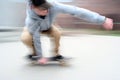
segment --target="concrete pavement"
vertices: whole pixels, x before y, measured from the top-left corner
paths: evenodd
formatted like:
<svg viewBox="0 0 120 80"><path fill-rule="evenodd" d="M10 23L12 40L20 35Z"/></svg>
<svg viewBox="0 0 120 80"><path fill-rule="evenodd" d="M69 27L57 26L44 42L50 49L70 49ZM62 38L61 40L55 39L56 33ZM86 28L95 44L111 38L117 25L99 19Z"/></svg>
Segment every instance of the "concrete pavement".
<svg viewBox="0 0 120 80"><path fill-rule="evenodd" d="M72 56L74 59L69 63L72 64L68 67L64 67L56 65L41 66L37 65L35 66L29 65L27 61L24 58L28 51L24 45L20 42L19 41L15 42L0 43L1 58L0 59L0 80L120 80L120 62L119 64L120 58L120 45L119 40L120 42L120 37L109 36L105 36L87 35L78 35L74 37L70 37L64 36L62 37L61 42L60 53L64 54L66 56ZM49 38L45 37L42 37L42 45L44 56L49 56L50 53L52 53L51 51Z"/></svg>

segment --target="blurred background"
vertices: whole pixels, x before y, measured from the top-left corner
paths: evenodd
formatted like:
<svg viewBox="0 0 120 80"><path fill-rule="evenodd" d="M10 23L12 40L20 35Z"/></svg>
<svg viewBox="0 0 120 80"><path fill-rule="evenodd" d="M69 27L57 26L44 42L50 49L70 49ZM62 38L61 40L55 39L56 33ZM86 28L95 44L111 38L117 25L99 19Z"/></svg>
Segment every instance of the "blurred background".
<svg viewBox="0 0 120 80"><path fill-rule="evenodd" d="M74 17L70 15L67 15L63 14L59 16L58 16L57 20L56 20L58 24L62 27L63 33L64 35L71 34L85 33L90 34L104 34L102 33L109 34L113 34L118 35L120 34L119 29L120 31L120 4L120 0L87 0L56 0L58 1L67 4L73 5L84 8L100 13L102 15L112 18L114 21L114 30L112 31L105 31L99 27L99 25L92 24L79 19ZM0 42L11 41L18 40L20 34L24 25L26 13L26 0L1 0L0 7ZM47 0L50 1L55 1L53 0Z"/></svg>

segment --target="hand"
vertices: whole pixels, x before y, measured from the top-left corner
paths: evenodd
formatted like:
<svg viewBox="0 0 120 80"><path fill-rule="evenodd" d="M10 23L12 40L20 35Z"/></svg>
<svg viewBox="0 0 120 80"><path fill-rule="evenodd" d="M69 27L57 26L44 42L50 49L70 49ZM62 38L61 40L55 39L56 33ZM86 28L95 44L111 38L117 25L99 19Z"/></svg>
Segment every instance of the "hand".
<svg viewBox="0 0 120 80"><path fill-rule="evenodd" d="M113 20L109 18L106 18L106 19L103 25L103 28L107 30L112 30L113 28Z"/></svg>
<svg viewBox="0 0 120 80"><path fill-rule="evenodd" d="M41 64L46 64L48 61L48 59L46 58L41 58L37 61Z"/></svg>

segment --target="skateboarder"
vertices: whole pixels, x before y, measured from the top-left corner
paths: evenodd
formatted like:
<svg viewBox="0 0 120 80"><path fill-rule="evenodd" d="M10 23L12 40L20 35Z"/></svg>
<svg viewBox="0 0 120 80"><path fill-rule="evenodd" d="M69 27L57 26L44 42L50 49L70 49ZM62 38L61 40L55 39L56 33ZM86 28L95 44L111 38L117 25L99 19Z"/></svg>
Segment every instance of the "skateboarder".
<svg viewBox="0 0 120 80"><path fill-rule="evenodd" d="M33 60L37 59L41 64L45 64L47 61L47 59L42 56L42 52L40 39L40 35L41 33L45 33L52 37L53 37L54 41L53 39L55 45L54 50L55 53L53 59L63 59L63 56L59 54L59 43L61 35L61 33L59 29L58 30L57 25L54 24L56 16L61 13L65 14L69 14L76 17L92 23L98 24L103 26L104 29L108 30L112 30L113 26L113 20L104 16L101 15L95 12L82 8L76 7L76 6L61 4L63 3L53 2L49 2L45 0L28 0L27 9L27 14L25 24L25 26L22 33L21 38L22 42L31 50L31 53L32 54L28 55L29 59Z"/></svg>

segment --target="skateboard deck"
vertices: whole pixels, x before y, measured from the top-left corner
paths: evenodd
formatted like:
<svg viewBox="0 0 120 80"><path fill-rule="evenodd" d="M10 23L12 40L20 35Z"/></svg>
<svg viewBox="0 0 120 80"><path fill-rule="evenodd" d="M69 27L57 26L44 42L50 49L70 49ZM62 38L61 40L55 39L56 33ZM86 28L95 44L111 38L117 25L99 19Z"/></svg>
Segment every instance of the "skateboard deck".
<svg viewBox="0 0 120 80"><path fill-rule="evenodd" d="M69 61L73 58L69 57L64 57L63 59L59 60L54 60L49 57L45 57L49 60L48 61L46 64L40 64L37 60L33 61L30 62L35 65L37 64L42 65L54 64L58 64L62 66L64 66L68 65Z"/></svg>

